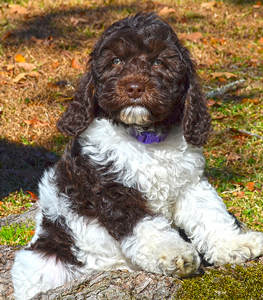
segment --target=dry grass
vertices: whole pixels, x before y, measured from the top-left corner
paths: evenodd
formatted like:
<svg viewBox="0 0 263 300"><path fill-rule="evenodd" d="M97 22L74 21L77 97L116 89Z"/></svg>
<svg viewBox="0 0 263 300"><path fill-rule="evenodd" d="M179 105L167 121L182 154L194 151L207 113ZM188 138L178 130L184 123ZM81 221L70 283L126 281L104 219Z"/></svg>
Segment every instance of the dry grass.
<svg viewBox="0 0 263 300"><path fill-rule="evenodd" d="M202 0L190 1L134 1L108 0L90 1L74 0L52 1L48 0L26 1L11 1L10 3L20 5L17 13L12 11L15 7L1 2L0 7L0 110L1 139L0 144L0 179L4 184L0 192L5 196L1 202L6 203L17 196L12 192L20 189L36 191L37 180L45 167L56 160L56 155L50 155L50 151L60 154L67 140L58 133L55 126L57 119L73 95L77 80L85 70L81 66L85 65L93 45L103 30L113 22L137 11L160 11L166 7L174 9L170 14L163 15L190 49L198 65L198 71L204 84L204 88L221 86L237 79L247 79L244 87L219 99L211 108L215 135L205 150L208 161L207 171L211 182L220 192L231 211L253 228L263 229L262 194L263 166L262 139L225 131L226 128L244 129L262 136L263 116L263 91L262 87L263 55L263 8L260 3L249 1L238 6L237 1L218 1L212 6L205 8ZM33 70L27 71L16 60L16 54L21 54L27 63L33 64ZM237 76L229 79L223 75L213 79L214 72L228 72ZM196 41L188 35L197 32L202 34ZM17 82L17 76L24 72L28 73L33 72ZM80 68L72 67L72 59L78 60ZM254 188L249 190L246 185L249 181L255 183ZM26 13L22 13L20 7L24 7Z"/></svg>

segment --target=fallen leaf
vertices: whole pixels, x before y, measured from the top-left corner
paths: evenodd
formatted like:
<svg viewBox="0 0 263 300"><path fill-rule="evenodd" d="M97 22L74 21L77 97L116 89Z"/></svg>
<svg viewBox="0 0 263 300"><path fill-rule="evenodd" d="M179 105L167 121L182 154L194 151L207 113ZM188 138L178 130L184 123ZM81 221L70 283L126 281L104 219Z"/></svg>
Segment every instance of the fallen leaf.
<svg viewBox="0 0 263 300"><path fill-rule="evenodd" d="M6 71L11 71L15 69L15 65L11 64L9 65L7 65L6 69L8 70Z"/></svg>
<svg viewBox="0 0 263 300"><path fill-rule="evenodd" d="M28 73L23 72L25 73L21 73L15 77L12 81L15 83L19 82L20 80L25 79L25 78L27 74Z"/></svg>
<svg viewBox="0 0 263 300"><path fill-rule="evenodd" d="M242 158L242 157L237 154L233 152L230 152L227 157L227 159L226 157L227 161L231 162L235 162Z"/></svg>
<svg viewBox="0 0 263 300"><path fill-rule="evenodd" d="M35 202L39 199L38 198L34 193L30 191L25 191L30 194L30 196L29 200L31 200L31 202Z"/></svg>
<svg viewBox="0 0 263 300"><path fill-rule="evenodd" d="M33 35L30 39L31 41L39 45L40 44L44 43L44 40L42 39L38 39L34 36Z"/></svg>
<svg viewBox="0 0 263 300"><path fill-rule="evenodd" d="M27 14L27 10L26 8L16 4L9 4L8 7L10 8L9 13L23 14Z"/></svg>
<svg viewBox="0 0 263 300"><path fill-rule="evenodd" d="M166 6L166 7L163 8L157 13L161 16L168 15L176 12L176 10L172 8L170 8Z"/></svg>
<svg viewBox="0 0 263 300"><path fill-rule="evenodd" d="M206 105L209 107L211 107L215 105L216 103L214 100L210 99L206 101Z"/></svg>
<svg viewBox="0 0 263 300"><path fill-rule="evenodd" d="M215 72L210 74L213 78L213 79L224 76L228 79L233 78L231 77L236 77L238 76L234 74L229 72Z"/></svg>
<svg viewBox="0 0 263 300"><path fill-rule="evenodd" d="M33 119L29 120L24 120L23 122L28 125L35 126L46 126L50 124L46 122L44 122L35 117Z"/></svg>
<svg viewBox="0 0 263 300"><path fill-rule="evenodd" d="M38 77L39 75L39 73L35 71L31 71L33 72L25 73L27 72L21 73L15 77L12 81L15 83L19 82L21 80L26 78L26 76L34 77Z"/></svg>
<svg viewBox="0 0 263 300"><path fill-rule="evenodd" d="M84 69L85 67L78 62L74 57L71 64L71 66L72 68L77 69Z"/></svg>
<svg viewBox="0 0 263 300"><path fill-rule="evenodd" d="M59 68L57 67L61 64L57 61L52 63L52 68L54 69Z"/></svg>
<svg viewBox="0 0 263 300"><path fill-rule="evenodd" d="M25 62L26 60L21 54L17 54L15 57L15 61L18 62Z"/></svg>
<svg viewBox="0 0 263 300"><path fill-rule="evenodd" d="M30 236L31 234L32 236L35 234L35 230L31 230L30 232Z"/></svg>
<svg viewBox="0 0 263 300"><path fill-rule="evenodd" d="M227 40L226 40L223 38L222 38L218 40L221 45L226 45L227 44Z"/></svg>
<svg viewBox="0 0 263 300"><path fill-rule="evenodd" d="M250 191L254 191L255 182L249 182L246 184L246 188Z"/></svg>
<svg viewBox="0 0 263 300"><path fill-rule="evenodd" d="M88 23L90 22L86 19L82 18L77 18L71 17L70 21L74 27L75 26L76 26L80 23Z"/></svg>
<svg viewBox="0 0 263 300"><path fill-rule="evenodd" d="M217 2L216 1L212 1L210 2L205 2L201 3L201 8L210 9L216 6L217 4Z"/></svg>
<svg viewBox="0 0 263 300"><path fill-rule="evenodd" d="M220 77L218 78L220 82L226 82L227 80L227 79L223 77Z"/></svg>
<svg viewBox="0 0 263 300"><path fill-rule="evenodd" d="M188 34L188 35L184 33L179 36L180 39L184 40L188 40L194 42L196 42L201 39L203 35L202 34L201 32L193 32L195 33Z"/></svg>
<svg viewBox="0 0 263 300"><path fill-rule="evenodd" d="M258 41L258 43L263 44L263 37L261 37Z"/></svg>
<svg viewBox="0 0 263 300"><path fill-rule="evenodd" d="M7 38L13 34L10 32L8 32L0 39L3 40Z"/></svg>
<svg viewBox="0 0 263 300"><path fill-rule="evenodd" d="M31 63L23 62L21 62L17 64L18 66L19 67L24 69L25 71L30 72L35 69L36 69L36 65Z"/></svg>
<svg viewBox="0 0 263 300"><path fill-rule="evenodd" d="M241 102L242 103L249 103L260 104L261 102L260 101L255 99L243 98Z"/></svg>
<svg viewBox="0 0 263 300"><path fill-rule="evenodd" d="M224 115L220 115L212 117L213 120L218 120L226 118L226 116Z"/></svg>
<svg viewBox="0 0 263 300"><path fill-rule="evenodd" d="M238 219L241 215L241 213L240 212L234 214ZM243 197L238 197L241 198Z"/></svg>
<svg viewBox="0 0 263 300"><path fill-rule="evenodd" d="M212 46L217 44L218 43L218 39L214 38L211 38L210 41L210 43Z"/></svg>
<svg viewBox="0 0 263 300"><path fill-rule="evenodd" d="M0 70L0 75L3 76L8 77L9 75L9 73L1 71Z"/></svg>

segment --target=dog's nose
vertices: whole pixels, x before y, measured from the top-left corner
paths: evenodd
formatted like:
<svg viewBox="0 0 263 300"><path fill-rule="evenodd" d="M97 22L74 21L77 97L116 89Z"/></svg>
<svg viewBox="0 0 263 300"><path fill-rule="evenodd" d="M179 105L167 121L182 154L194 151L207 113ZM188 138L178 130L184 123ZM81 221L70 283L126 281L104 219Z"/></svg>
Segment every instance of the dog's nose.
<svg viewBox="0 0 263 300"><path fill-rule="evenodd" d="M141 97L141 96L145 91L145 85L143 83L137 82L131 82L127 84L126 85L126 91L130 98L136 99Z"/></svg>

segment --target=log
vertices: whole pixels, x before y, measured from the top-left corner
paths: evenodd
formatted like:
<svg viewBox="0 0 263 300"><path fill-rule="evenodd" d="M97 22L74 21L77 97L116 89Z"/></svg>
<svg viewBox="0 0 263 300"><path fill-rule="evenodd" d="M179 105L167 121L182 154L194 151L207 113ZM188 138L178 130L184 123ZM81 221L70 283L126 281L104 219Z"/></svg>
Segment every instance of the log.
<svg viewBox="0 0 263 300"><path fill-rule="evenodd" d="M31 299L34 300L49 300L61 299L65 300L82 299L98 300L105 299L112 300L145 299L168 299L172 299L181 286L181 280L171 277L141 271L131 272L117 270L119 271L114 271L96 272L82 276L63 286L48 291L44 293L40 293ZM16 247L6 246L0 246L0 300L14 300L10 271L13 263L16 251L22 248L21 246Z"/></svg>
<svg viewBox="0 0 263 300"><path fill-rule="evenodd" d="M153 299L155 300L174 299L174 296L181 286L181 280L174 278L140 271L132 272L117 270L119 271L114 271L96 272L92 274L85 275L63 286L49 291L45 293L40 293L31 299L34 300L54 300L58 299L69 300L106 300L116 300Z"/></svg>

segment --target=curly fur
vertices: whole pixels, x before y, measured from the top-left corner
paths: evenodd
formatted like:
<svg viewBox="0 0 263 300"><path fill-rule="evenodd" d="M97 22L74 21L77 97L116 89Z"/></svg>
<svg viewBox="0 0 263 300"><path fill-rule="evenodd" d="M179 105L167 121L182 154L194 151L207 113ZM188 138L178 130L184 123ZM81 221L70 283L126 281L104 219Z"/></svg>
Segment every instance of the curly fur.
<svg viewBox="0 0 263 300"><path fill-rule="evenodd" d="M39 210L35 235L26 248L18 252L12 271L16 299L29 299L39 292L64 284L81 275L94 270L107 270L126 269L131 271L141 269L151 272L181 277L194 274L200 264L200 254L207 261L216 265L228 263L240 263L263 254L263 236L261 232L246 231L227 210L222 200L204 176L205 161L201 148L208 139L211 130L210 119L197 77L194 65L186 48L182 46L172 28L153 14L139 13L132 17L116 22L104 32L91 53L88 71L81 79L74 99L58 122L58 129L73 138L58 163L45 172L39 186ZM141 134L146 131L168 136L159 143L145 144L138 141L131 132Z"/></svg>

